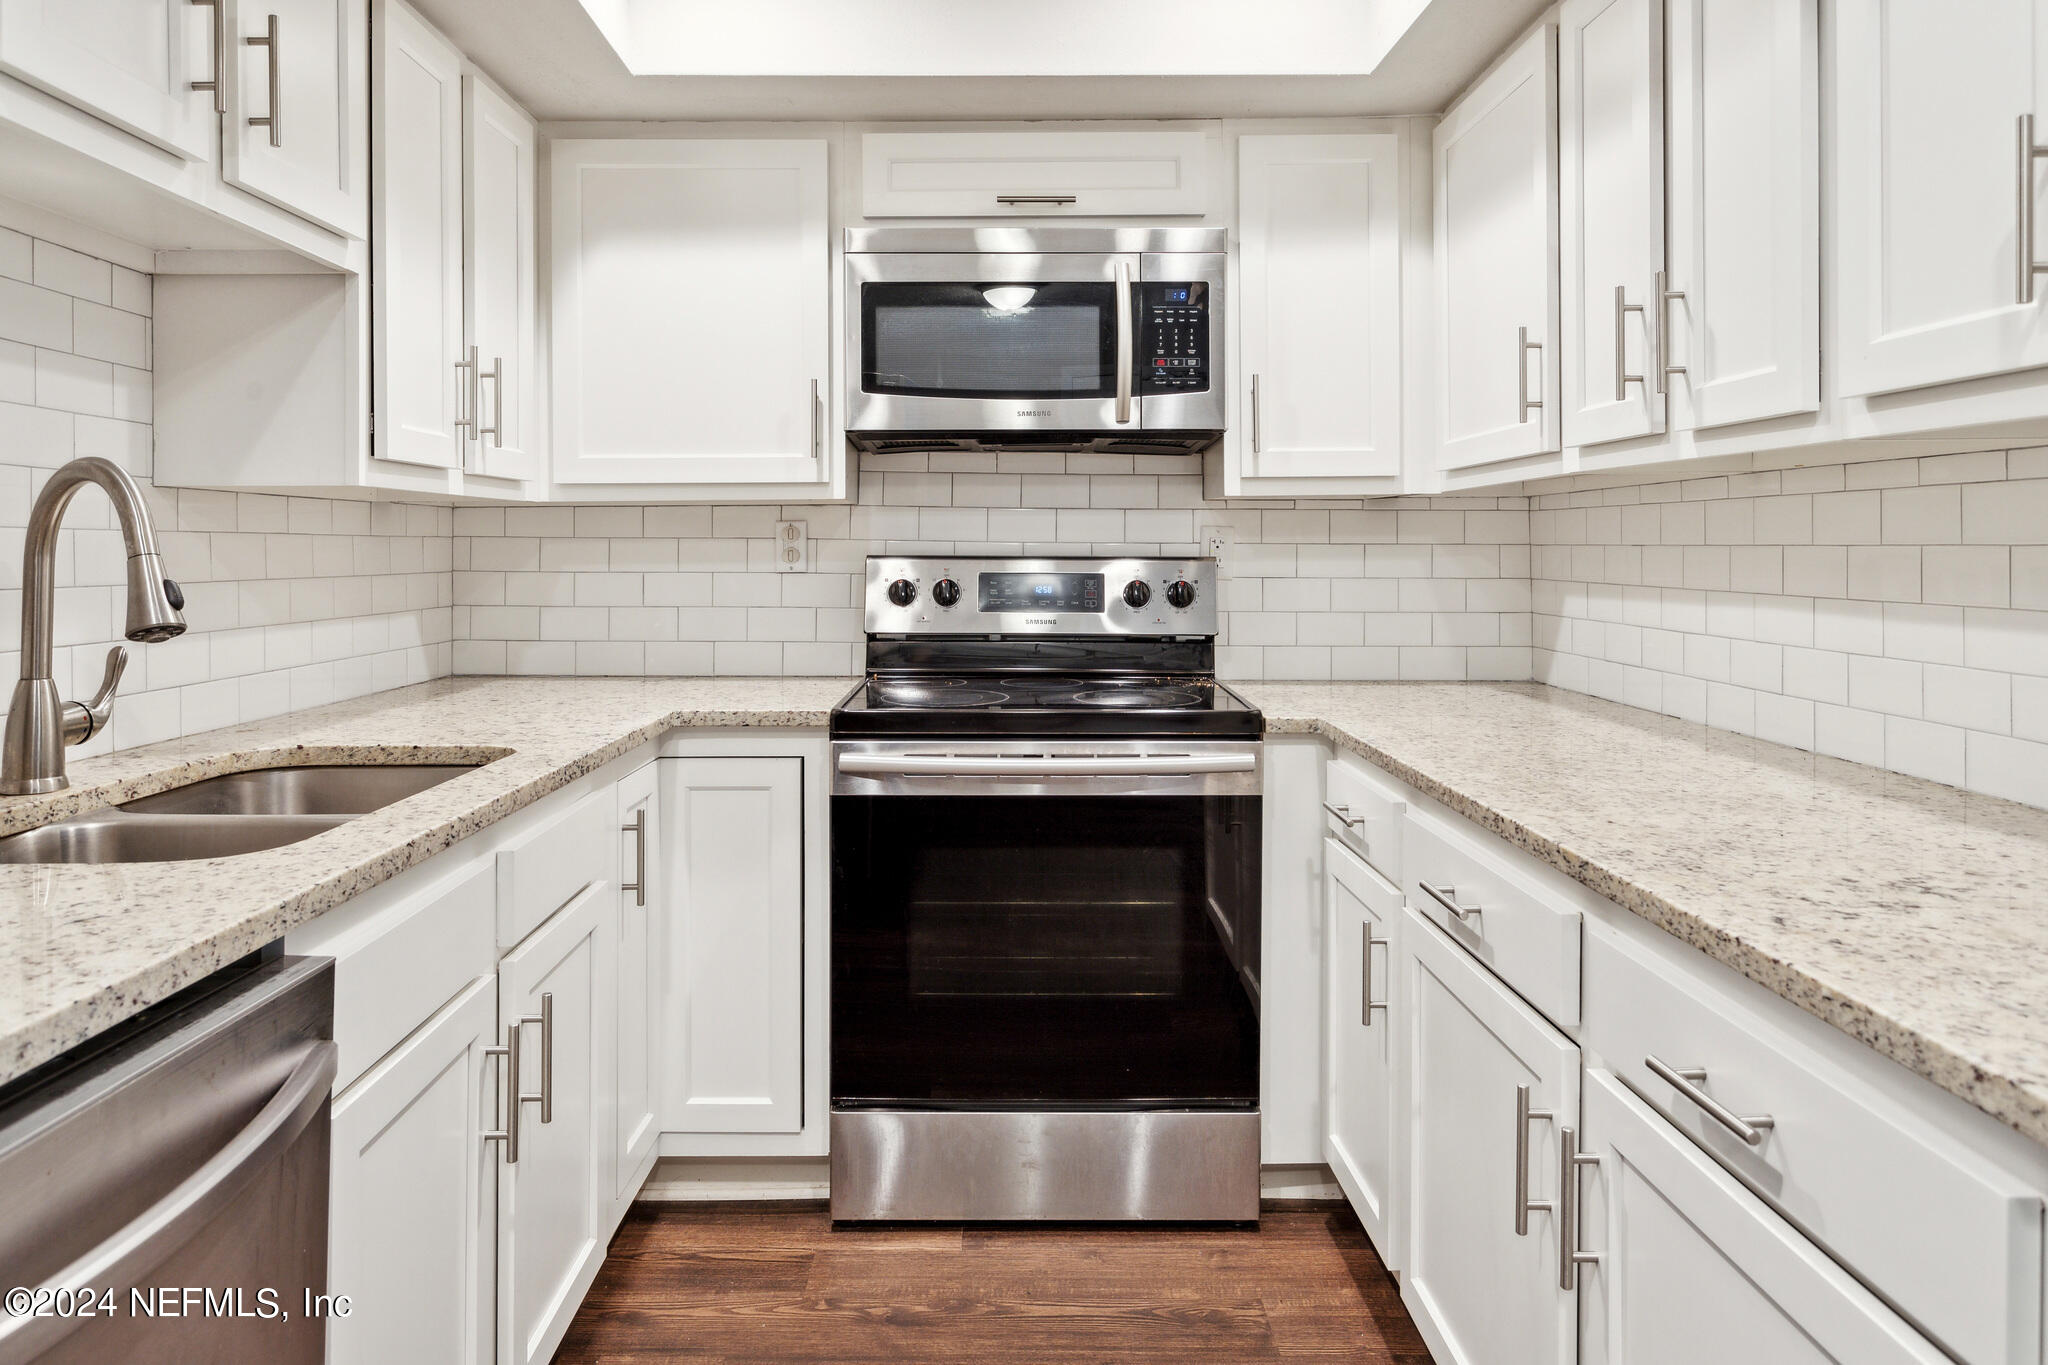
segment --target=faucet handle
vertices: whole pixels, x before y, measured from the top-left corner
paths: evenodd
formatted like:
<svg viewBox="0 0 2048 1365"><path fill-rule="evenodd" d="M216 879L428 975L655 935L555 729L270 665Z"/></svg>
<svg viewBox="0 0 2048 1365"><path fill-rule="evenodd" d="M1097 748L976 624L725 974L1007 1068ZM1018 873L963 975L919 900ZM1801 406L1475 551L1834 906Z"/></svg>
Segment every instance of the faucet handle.
<svg viewBox="0 0 2048 1365"><path fill-rule="evenodd" d="M116 645L109 651L100 689L89 703L68 702L63 705L63 737L66 745L76 745L84 742L105 728L112 715L115 695L129 659L129 651L125 645Z"/></svg>

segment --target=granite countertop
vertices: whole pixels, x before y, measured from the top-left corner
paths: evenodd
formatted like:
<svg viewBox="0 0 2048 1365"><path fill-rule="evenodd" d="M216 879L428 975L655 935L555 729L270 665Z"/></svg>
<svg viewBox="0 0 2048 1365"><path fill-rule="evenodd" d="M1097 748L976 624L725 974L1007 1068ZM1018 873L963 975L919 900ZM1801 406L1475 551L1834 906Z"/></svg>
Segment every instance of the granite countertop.
<svg viewBox="0 0 2048 1365"><path fill-rule="evenodd" d="M1535 684L1265 684L1238 687L1265 711L1271 734L1317 734L1387 770L1445 805L2034 1139L2048 1145L2048 836L2048 812L1705 728ZM853 679L461 679L433 682L76 763L72 788L55 796L0 799L0 835L220 773L289 763L485 761L486 766L298 844L240 857L166 864L0 867L0 1083L667 731L679 727L822 727Z"/></svg>
<svg viewBox="0 0 2048 1365"><path fill-rule="evenodd" d="M1830 759L1536 684L1248 684L1238 689L1266 711L1270 733L1313 733L1357 753L1464 816L2037 1141L2048 1145L2048 812L1853 763Z"/></svg>
<svg viewBox="0 0 2048 1365"><path fill-rule="evenodd" d="M302 763L483 762L487 765L299 843L238 857L171 863L0 867L0 1083L8 1080L674 727L824 727L831 707L854 685L852 678L460 678L423 684L74 763L70 788L52 796L0 798L0 835L226 772Z"/></svg>

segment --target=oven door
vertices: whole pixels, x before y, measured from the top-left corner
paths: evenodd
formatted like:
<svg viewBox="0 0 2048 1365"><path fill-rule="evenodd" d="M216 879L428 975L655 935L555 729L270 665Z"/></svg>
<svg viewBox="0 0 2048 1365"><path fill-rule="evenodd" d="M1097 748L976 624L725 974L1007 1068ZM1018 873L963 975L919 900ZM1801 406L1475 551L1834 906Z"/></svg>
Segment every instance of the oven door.
<svg viewBox="0 0 2048 1365"><path fill-rule="evenodd" d="M1142 256L1135 253L851 254L845 256L848 281L848 429L856 431L1136 431L1141 426L1133 373L1136 342L1132 284L1140 278Z"/></svg>
<svg viewBox="0 0 2048 1365"><path fill-rule="evenodd" d="M1259 744L1211 741L977 742L837 742L833 747L832 1095L835 1109L1044 1110L1255 1109L1258 1098L1257 966L1261 756Z"/></svg>

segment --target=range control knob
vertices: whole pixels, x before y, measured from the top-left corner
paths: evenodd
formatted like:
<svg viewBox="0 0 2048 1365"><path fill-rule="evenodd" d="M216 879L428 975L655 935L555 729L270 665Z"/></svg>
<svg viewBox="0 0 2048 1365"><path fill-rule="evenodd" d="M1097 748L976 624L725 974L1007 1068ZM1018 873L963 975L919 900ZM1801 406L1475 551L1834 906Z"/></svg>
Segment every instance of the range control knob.
<svg viewBox="0 0 2048 1365"><path fill-rule="evenodd" d="M916 585L906 578L893 581L887 590L888 599L897 607L908 607L916 600L918 593Z"/></svg>
<svg viewBox="0 0 2048 1365"><path fill-rule="evenodd" d="M933 585L931 591L934 602L941 607L950 608L958 603L960 596L959 584L949 578L943 578Z"/></svg>
<svg viewBox="0 0 2048 1365"><path fill-rule="evenodd" d="M1132 580L1123 588L1122 597L1127 605L1134 609L1143 608L1150 599L1151 591L1148 585L1142 580Z"/></svg>
<svg viewBox="0 0 2048 1365"><path fill-rule="evenodd" d="M1176 609L1185 609L1195 601L1196 591L1193 585L1184 580L1178 580L1166 588L1167 601Z"/></svg>

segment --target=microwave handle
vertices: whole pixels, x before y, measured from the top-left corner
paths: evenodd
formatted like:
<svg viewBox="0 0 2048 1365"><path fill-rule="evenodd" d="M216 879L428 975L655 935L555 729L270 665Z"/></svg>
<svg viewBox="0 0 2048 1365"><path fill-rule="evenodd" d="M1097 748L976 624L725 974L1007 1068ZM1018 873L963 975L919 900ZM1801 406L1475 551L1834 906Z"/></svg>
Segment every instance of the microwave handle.
<svg viewBox="0 0 2048 1365"><path fill-rule="evenodd" d="M1115 422L1126 425L1131 419L1134 349L1130 295L1131 273L1128 261L1118 260L1115 265L1116 295L1116 345L1117 349Z"/></svg>

